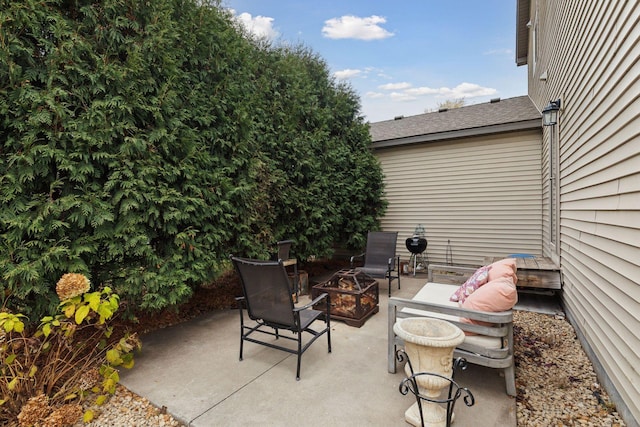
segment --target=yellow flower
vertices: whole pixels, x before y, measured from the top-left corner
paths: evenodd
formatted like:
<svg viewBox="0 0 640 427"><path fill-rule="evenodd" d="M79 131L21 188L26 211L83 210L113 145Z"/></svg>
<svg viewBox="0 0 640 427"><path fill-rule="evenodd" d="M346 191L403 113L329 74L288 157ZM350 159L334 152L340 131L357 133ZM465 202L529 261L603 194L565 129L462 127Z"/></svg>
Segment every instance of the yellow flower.
<svg viewBox="0 0 640 427"><path fill-rule="evenodd" d="M56 291L61 301L62 301L81 295L89 291L90 287L90 282L88 278L82 274L74 273L68 273L63 275L56 285Z"/></svg>

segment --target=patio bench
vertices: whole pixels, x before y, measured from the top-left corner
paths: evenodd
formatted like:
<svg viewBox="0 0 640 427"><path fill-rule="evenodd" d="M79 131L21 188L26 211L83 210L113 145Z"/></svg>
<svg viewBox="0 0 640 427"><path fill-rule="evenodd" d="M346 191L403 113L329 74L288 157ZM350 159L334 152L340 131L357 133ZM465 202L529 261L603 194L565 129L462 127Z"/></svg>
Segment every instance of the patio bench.
<svg viewBox="0 0 640 427"><path fill-rule="evenodd" d="M497 369L503 369L507 395L516 396L513 348L513 311L490 312L467 309L459 307L458 303L450 301L449 298L464 281L475 272L476 268L440 265L428 265L428 283L411 299L392 297L388 303L388 372L396 373L396 348L404 344L401 338L395 335L393 328L397 318L416 317L432 317L446 320L456 325L466 333L465 341L454 350L454 357L463 357L470 363ZM483 323L482 325L463 322L461 318ZM435 280L450 283L436 283Z"/></svg>

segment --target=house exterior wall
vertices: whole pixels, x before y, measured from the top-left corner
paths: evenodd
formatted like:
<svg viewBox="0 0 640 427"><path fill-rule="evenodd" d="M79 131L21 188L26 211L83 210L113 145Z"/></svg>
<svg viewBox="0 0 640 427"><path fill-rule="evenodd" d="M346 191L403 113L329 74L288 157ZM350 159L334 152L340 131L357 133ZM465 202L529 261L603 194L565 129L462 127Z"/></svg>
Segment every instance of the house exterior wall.
<svg viewBox="0 0 640 427"><path fill-rule="evenodd" d="M564 274L563 298L566 311L601 379L628 425L638 425L640 411L640 245L640 2L630 0L592 1L552 1L530 0L530 31L528 44L529 96L541 111L551 100L562 99L558 125L545 128L543 140L543 254L559 259ZM556 151L558 156L559 245L550 244L550 153L554 152L551 138L558 143Z"/></svg>
<svg viewBox="0 0 640 427"><path fill-rule="evenodd" d="M513 253L542 254L541 193L540 129L477 137L405 145L375 150L385 174L385 190L389 206L381 224L383 230L399 232L397 252L406 261L410 256L404 241L412 235L417 225L422 224L426 230L427 252L430 262L445 263L447 246L450 241L453 263L481 265L485 256L503 256Z"/></svg>

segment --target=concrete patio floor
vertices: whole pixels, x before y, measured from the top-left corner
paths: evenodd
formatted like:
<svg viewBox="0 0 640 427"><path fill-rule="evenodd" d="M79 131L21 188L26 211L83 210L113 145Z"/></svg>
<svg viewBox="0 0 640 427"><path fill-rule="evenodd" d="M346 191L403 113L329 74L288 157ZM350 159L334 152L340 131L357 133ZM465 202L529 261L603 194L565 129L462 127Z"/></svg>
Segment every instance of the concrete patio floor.
<svg viewBox="0 0 640 427"><path fill-rule="evenodd" d="M404 413L416 400L412 395L403 396L397 387L405 376L401 368L396 374L387 373L387 282L380 280L380 311L367 320L361 328L351 327L340 321L332 321L332 353L327 352L326 340L323 336L302 355L300 382L295 379L296 356L252 343L245 343L244 360L239 362L239 316L237 310L216 311L185 323L152 332L142 337L143 350L136 358L135 368L121 371L121 383L136 394L146 397L153 405L164 407L175 418L189 426L201 427L220 426L289 426L299 424L309 426L405 426ZM459 386L469 388L475 398L475 406L467 407L461 399L456 405L454 426L516 426L516 400L506 395L504 379L499 371L469 364L468 370L455 373ZM426 275L402 276L400 292L394 280L391 295L410 298L427 282ZM301 303L308 302L308 296L301 296Z"/></svg>

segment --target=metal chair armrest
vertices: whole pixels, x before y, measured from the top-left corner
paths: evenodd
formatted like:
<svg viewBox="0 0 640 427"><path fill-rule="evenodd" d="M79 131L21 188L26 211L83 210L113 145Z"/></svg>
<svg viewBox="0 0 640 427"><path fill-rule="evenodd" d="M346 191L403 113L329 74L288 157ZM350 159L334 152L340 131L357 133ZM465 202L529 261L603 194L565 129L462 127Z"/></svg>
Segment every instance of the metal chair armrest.
<svg viewBox="0 0 640 427"><path fill-rule="evenodd" d="M397 266L399 270L400 262L400 256L398 255L394 258L395 257L390 257L388 260L388 271L394 271L396 267ZM394 261L395 258L395 263Z"/></svg>
<svg viewBox="0 0 640 427"><path fill-rule="evenodd" d="M355 255L350 258L350 267L353 268L355 259L359 258L363 258L366 254L366 252L362 253L358 255Z"/></svg>
<svg viewBox="0 0 640 427"><path fill-rule="evenodd" d="M312 301L308 303L303 306L297 307L294 308L294 312L297 311L301 311L309 308L313 306L322 300L328 298L328 293L322 293Z"/></svg>

